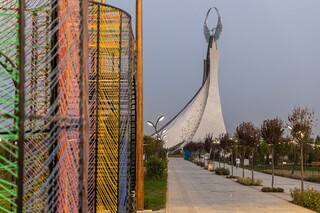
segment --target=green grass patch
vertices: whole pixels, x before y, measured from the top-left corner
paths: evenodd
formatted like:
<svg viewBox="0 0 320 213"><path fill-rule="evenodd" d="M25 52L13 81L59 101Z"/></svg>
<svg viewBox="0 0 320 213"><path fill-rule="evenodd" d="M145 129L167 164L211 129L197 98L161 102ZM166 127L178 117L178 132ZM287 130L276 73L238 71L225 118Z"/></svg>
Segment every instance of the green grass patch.
<svg viewBox="0 0 320 213"><path fill-rule="evenodd" d="M280 166L275 166L275 173L273 173L277 176L285 177L293 179L297 179L300 180L301 178L300 165L296 165L296 167L294 171L294 174L290 174L292 173L292 165L278 165ZM304 176L304 180L307 181L318 183L320 183L320 167L305 167ZM268 174L272 174L272 172L271 165L263 165L259 164L254 167L254 171L261 172ZM250 170L252 168L249 166L245 166L245 168Z"/></svg>
<svg viewBox="0 0 320 213"><path fill-rule="evenodd" d="M301 179L301 172L296 170L293 175L292 173L291 175L291 170L276 170L275 169L274 174L278 176L290 178L295 179ZM320 183L320 172L316 171L304 171L304 180L307 181L318 183ZM269 174L272 174L272 170L263 170L262 172Z"/></svg>
<svg viewBox="0 0 320 213"><path fill-rule="evenodd" d="M167 179L155 179L145 178L144 181L144 208L147 209L157 210L162 209L166 207L166 201L167 183Z"/></svg>
<svg viewBox="0 0 320 213"><path fill-rule="evenodd" d="M259 165L255 165L254 168L255 171L259 171L261 172L265 170L271 170L272 168L272 166L271 165L257 164ZM292 169L292 165L286 164L288 165L275 165L275 170L286 170L291 171ZM304 170L307 171L319 172L320 174L320 167L304 167ZM295 172L299 172L300 170L300 164L299 164L295 166ZM251 166L245 166L246 169L251 169Z"/></svg>

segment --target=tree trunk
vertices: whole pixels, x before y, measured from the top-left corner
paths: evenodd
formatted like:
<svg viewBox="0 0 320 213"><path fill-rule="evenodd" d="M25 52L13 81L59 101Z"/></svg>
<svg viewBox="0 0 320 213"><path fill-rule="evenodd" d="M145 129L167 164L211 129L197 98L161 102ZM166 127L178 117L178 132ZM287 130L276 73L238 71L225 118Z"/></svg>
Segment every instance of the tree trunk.
<svg viewBox="0 0 320 213"><path fill-rule="evenodd" d="M253 157L254 151L254 150L253 146L251 151L252 157L252 166L251 170L252 174L252 185L254 182L254 155Z"/></svg>
<svg viewBox="0 0 320 213"><path fill-rule="evenodd" d="M231 147L231 175L233 178L233 150Z"/></svg>
<svg viewBox="0 0 320 213"><path fill-rule="evenodd" d="M225 167L225 151L223 152L224 164L224 169Z"/></svg>
<svg viewBox="0 0 320 213"><path fill-rule="evenodd" d="M301 189L302 193L304 189L303 185L304 179L303 162L303 144L301 140L300 144L301 148Z"/></svg>
<svg viewBox="0 0 320 213"><path fill-rule="evenodd" d="M295 151L295 146L293 143L293 159L292 170L291 174L293 175L295 170L295 168L297 161L297 157Z"/></svg>
<svg viewBox="0 0 320 213"><path fill-rule="evenodd" d="M219 168L221 168L220 161L220 156L221 152L219 150L218 156Z"/></svg>
<svg viewBox="0 0 320 213"><path fill-rule="evenodd" d="M242 177L244 177L244 165L245 151L245 147L243 147L243 151L242 164L243 168L242 173Z"/></svg>
<svg viewBox="0 0 320 213"><path fill-rule="evenodd" d="M272 178L271 187L273 190L274 184L274 144L272 147Z"/></svg>

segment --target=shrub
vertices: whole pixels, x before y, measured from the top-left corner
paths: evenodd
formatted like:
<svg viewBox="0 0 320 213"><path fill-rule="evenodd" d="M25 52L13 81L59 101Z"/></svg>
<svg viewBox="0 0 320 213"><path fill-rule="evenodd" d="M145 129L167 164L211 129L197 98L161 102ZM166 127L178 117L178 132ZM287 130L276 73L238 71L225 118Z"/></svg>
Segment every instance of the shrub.
<svg viewBox="0 0 320 213"><path fill-rule="evenodd" d="M252 179L249 177L238 177L237 180L238 183L245 185L259 186L262 185L262 180L258 179L254 179L252 182Z"/></svg>
<svg viewBox="0 0 320 213"><path fill-rule="evenodd" d="M191 162L195 163L198 167L199 166L204 167L204 162L196 160L195 160Z"/></svg>
<svg viewBox="0 0 320 213"><path fill-rule="evenodd" d="M320 191L317 191L312 188L307 188L309 189L302 192L300 189L296 188L293 188L295 189L290 189L290 194L293 200L292 202L298 205L308 208L317 212L320 212Z"/></svg>
<svg viewBox="0 0 320 213"><path fill-rule="evenodd" d="M271 189L273 188L270 187L264 187L260 190L263 192L284 192L284 189L279 187Z"/></svg>
<svg viewBox="0 0 320 213"><path fill-rule="evenodd" d="M228 178L233 178L234 179L238 177L239 176L235 176L229 175L225 177Z"/></svg>
<svg viewBox="0 0 320 213"><path fill-rule="evenodd" d="M223 168L216 168L215 171L216 174L219 175L229 175L230 173L229 169Z"/></svg>
<svg viewBox="0 0 320 213"><path fill-rule="evenodd" d="M157 179L165 178L167 174L167 164L166 160L153 156L146 161L146 176L150 178Z"/></svg>
<svg viewBox="0 0 320 213"><path fill-rule="evenodd" d="M280 192L280 193L284 192L284 189L280 187L276 187L278 188L273 188L273 192Z"/></svg>

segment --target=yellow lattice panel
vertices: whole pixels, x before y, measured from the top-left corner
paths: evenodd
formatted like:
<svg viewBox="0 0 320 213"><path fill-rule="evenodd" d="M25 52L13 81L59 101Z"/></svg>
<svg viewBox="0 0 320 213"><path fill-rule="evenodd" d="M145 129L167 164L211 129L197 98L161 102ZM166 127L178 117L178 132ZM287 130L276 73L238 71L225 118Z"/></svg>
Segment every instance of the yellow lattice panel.
<svg viewBox="0 0 320 213"><path fill-rule="evenodd" d="M119 91L120 79L120 33L121 20L119 12L109 12L105 8L101 8L100 13L101 13L99 29L99 57L98 61L99 65L99 74L98 79L99 83L98 100L98 138L97 161L97 212L101 212L108 210L111 212L117 212L118 208L118 193L119 171L119 116L120 112L119 107L120 89Z"/></svg>

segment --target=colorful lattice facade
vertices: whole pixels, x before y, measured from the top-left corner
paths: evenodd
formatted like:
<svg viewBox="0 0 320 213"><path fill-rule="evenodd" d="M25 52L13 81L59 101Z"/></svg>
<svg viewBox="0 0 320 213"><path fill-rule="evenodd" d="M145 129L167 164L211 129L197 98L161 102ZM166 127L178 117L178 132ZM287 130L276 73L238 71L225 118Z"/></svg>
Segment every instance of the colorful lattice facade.
<svg viewBox="0 0 320 213"><path fill-rule="evenodd" d="M133 178L135 158L133 132L134 118L133 114L134 104L134 79L133 75L134 65L133 37L130 16L121 10L104 4L91 2L88 8L81 0L0 0L0 152L0 212L100 212L104 211L119 212L133 211L134 205L130 196L134 189ZM88 48L84 48L85 37L89 37ZM85 67L85 56L89 55L89 66ZM87 30L82 23L88 20L89 25ZM84 110L86 103L89 107L88 113ZM90 135L85 135L86 124ZM84 16L85 11L89 11L88 16ZM87 77L88 81L82 80ZM88 54L84 53L89 49Z"/></svg>
<svg viewBox="0 0 320 213"><path fill-rule="evenodd" d="M134 60L133 49L133 36L131 28L131 17L126 13L118 9L99 3L91 3L89 9L89 31L90 73L89 77L90 97L89 101L91 120L90 125L90 144L97 147L89 149L92 150L91 156L96 155L95 162L96 169L95 178L95 189L92 194L96 199L89 198L96 201L95 206L97 212L108 210L115 212L125 212L128 201L129 193L129 176L130 171L129 156L129 152L131 108L131 90L133 75Z"/></svg>
<svg viewBox="0 0 320 213"><path fill-rule="evenodd" d="M19 33L19 29L18 25L19 19L18 10L16 10L18 3L17 1L6 1L1 7L1 12L0 21L3 27L1 27L0 36L1 41L0 44L0 85L1 89L0 104L0 130L1 134L0 141L0 172L0 211L7 212L11 212L11 210L17 208L17 203L16 203L18 187L16 183L18 176L18 155L19 149L17 141L18 141L19 135L18 129L19 129L19 97L19 51L17 48Z"/></svg>

